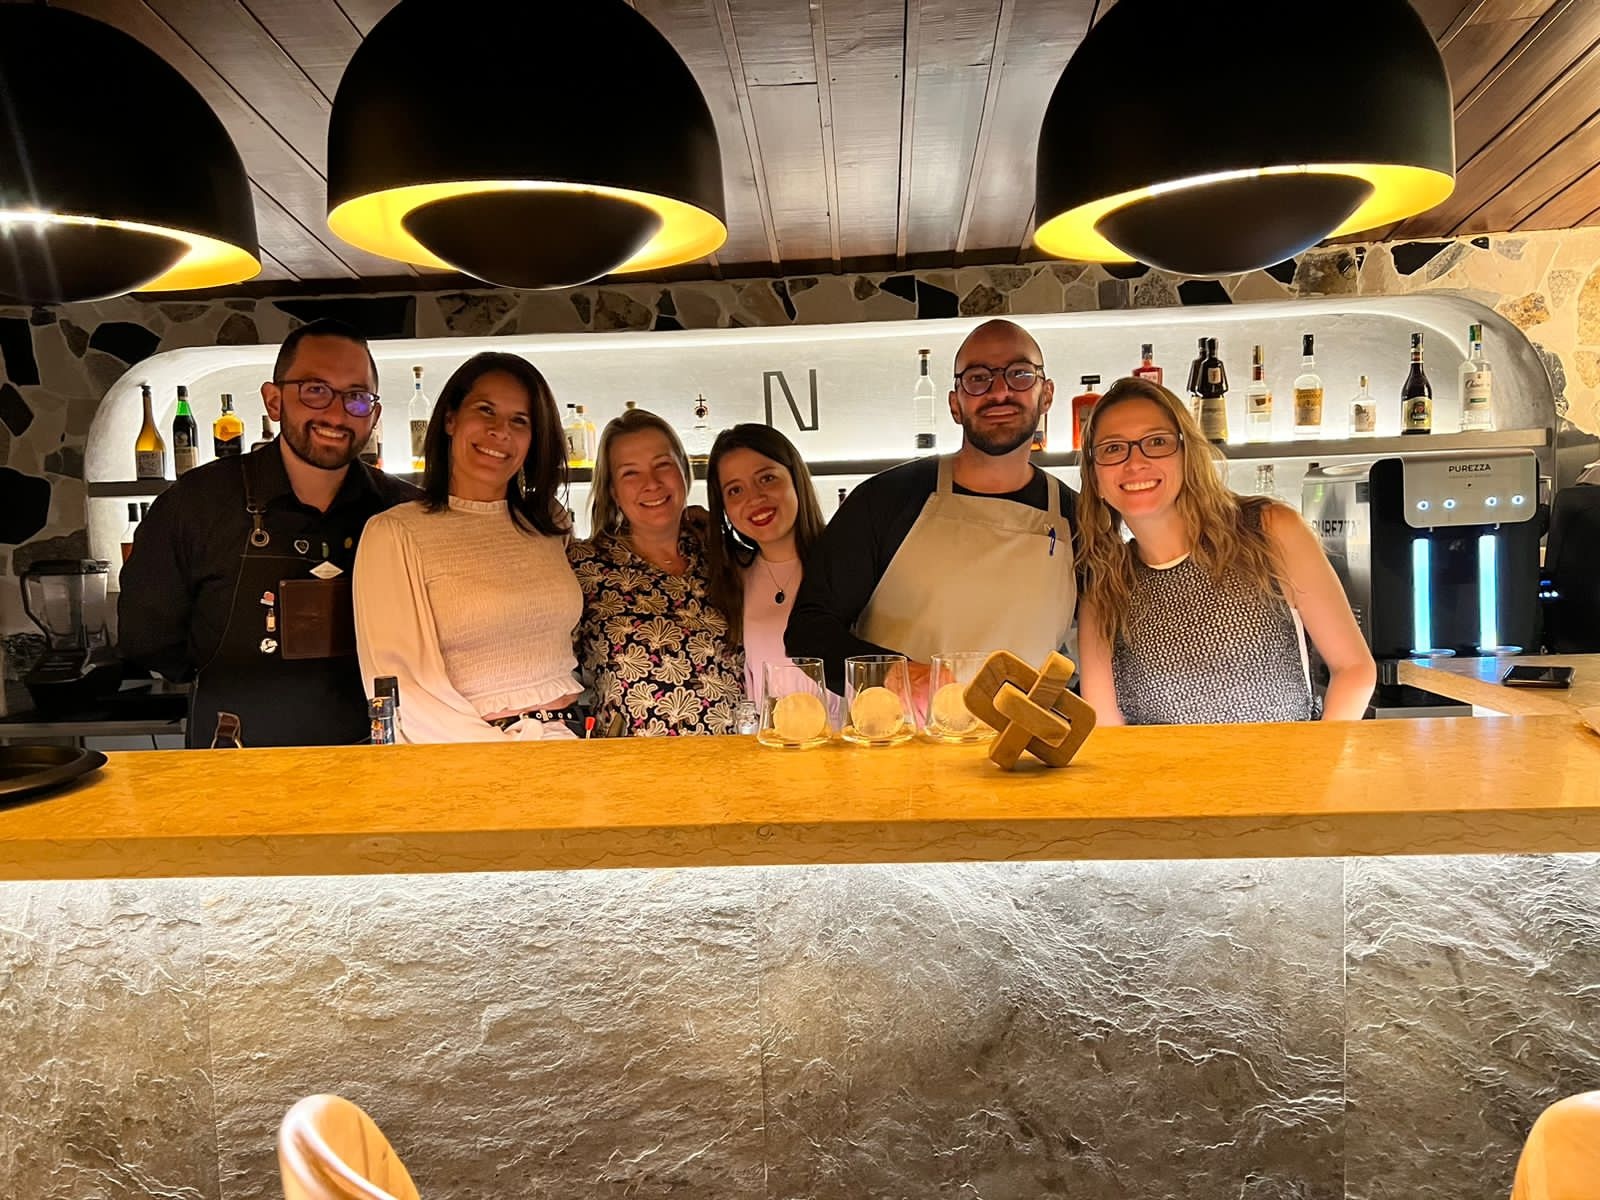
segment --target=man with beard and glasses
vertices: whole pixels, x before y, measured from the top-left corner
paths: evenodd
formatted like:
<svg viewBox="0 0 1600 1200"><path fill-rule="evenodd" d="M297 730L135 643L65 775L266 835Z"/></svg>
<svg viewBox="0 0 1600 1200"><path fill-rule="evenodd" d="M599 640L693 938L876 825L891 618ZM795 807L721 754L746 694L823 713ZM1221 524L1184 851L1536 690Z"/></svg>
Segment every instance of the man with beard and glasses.
<svg viewBox="0 0 1600 1200"><path fill-rule="evenodd" d="M369 516L421 496L420 490L358 461L380 412L377 369L364 336L343 322L321 319L294 330L281 346L270 381L260 386L267 414L281 424L281 435L261 449L194 467L158 498L141 524L121 576L118 642L122 657L174 681L194 681L186 735L189 747L349 744L368 740L368 705L356 655L350 581L357 545Z"/></svg>
<svg viewBox="0 0 1600 1200"><path fill-rule="evenodd" d="M1072 547L1076 495L1069 487L1030 463L1031 438L1054 394L1034 337L1011 321L991 320L974 329L957 352L949 413L963 429L963 444L955 455L923 458L881 473L854 489L809 557L784 641L790 655L822 657L831 689L841 692L845 657L896 652L910 659L913 687L924 690L930 658L937 653L1009 650L1035 664L1067 641L1076 603Z"/></svg>

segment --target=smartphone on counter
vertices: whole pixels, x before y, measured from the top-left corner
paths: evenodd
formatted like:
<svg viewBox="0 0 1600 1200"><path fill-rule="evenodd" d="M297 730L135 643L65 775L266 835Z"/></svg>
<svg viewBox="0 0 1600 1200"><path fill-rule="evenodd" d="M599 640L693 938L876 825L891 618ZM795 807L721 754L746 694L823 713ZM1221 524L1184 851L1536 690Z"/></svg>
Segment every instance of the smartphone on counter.
<svg viewBox="0 0 1600 1200"><path fill-rule="evenodd" d="M1572 684L1576 669L1569 666L1540 666L1523 664L1510 666L1501 678L1501 683L1508 686L1547 688L1569 688Z"/></svg>

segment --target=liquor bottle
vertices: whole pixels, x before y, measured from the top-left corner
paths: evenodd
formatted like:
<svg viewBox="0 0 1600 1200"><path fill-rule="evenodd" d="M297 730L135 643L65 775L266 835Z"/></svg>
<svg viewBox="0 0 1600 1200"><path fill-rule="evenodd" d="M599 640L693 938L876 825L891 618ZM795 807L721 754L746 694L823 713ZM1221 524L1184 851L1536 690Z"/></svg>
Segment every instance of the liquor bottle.
<svg viewBox="0 0 1600 1200"><path fill-rule="evenodd" d="M837 497L838 505L842 507L846 499L848 493L848 489L844 487L840 487L837 491Z"/></svg>
<svg viewBox="0 0 1600 1200"><path fill-rule="evenodd" d="M1158 385L1163 383L1164 373L1163 368L1153 363L1153 344L1147 343L1141 345L1141 364L1132 371L1133 376Z"/></svg>
<svg viewBox="0 0 1600 1200"><path fill-rule="evenodd" d="M694 417L686 447L692 466L703 468L708 464L711 446L711 431L708 419L709 407L703 395L698 394L693 409Z"/></svg>
<svg viewBox="0 0 1600 1200"><path fill-rule="evenodd" d="M176 412L172 427L175 475L180 476L197 465L199 444L198 426L189 404L186 386L180 385L176 389L177 399Z"/></svg>
<svg viewBox="0 0 1600 1200"><path fill-rule="evenodd" d="M252 443L249 449L253 452L262 449L271 444L275 436L271 424L271 418L264 413L261 422L261 435L260 439Z"/></svg>
<svg viewBox="0 0 1600 1200"><path fill-rule="evenodd" d="M1461 431L1490 430L1494 428L1492 404L1492 368L1484 356L1481 324L1473 323L1469 328L1469 356L1459 369L1461 416Z"/></svg>
<svg viewBox="0 0 1600 1200"><path fill-rule="evenodd" d="M1206 356L1199 378L1200 420L1202 431L1209 442L1220 446L1228 442L1228 427L1226 397L1227 391L1227 379L1224 366L1218 354L1218 342L1216 338L1206 338Z"/></svg>
<svg viewBox="0 0 1600 1200"><path fill-rule="evenodd" d="M1302 336L1302 370L1294 381L1294 436L1298 439L1320 438L1322 431L1324 391L1323 383L1315 367L1314 335L1307 333Z"/></svg>
<svg viewBox="0 0 1600 1200"><path fill-rule="evenodd" d="M121 543L122 562L126 563L132 551L138 524L141 518L140 507L137 502L131 502L127 504L128 514L128 523L122 536Z"/></svg>
<svg viewBox="0 0 1600 1200"><path fill-rule="evenodd" d="M1085 375L1079 380L1084 391L1073 398L1071 405L1073 438L1072 445L1075 450L1082 450L1084 435L1095 406L1101 400L1101 394L1096 390L1100 381L1100 375Z"/></svg>
<svg viewBox="0 0 1600 1200"><path fill-rule="evenodd" d="M381 676L374 679L374 694L371 704L371 744L395 744L400 711L400 692L397 678L393 676Z"/></svg>
<svg viewBox="0 0 1600 1200"><path fill-rule="evenodd" d="M598 449L598 432L595 426L586 416L585 405L577 404L576 409L577 418L582 430L581 445L582 465L593 467Z"/></svg>
<svg viewBox="0 0 1600 1200"><path fill-rule="evenodd" d="M368 440L359 455L360 460L371 468L381 470L384 464L383 453L383 433L381 412L379 416L374 422L373 428Z"/></svg>
<svg viewBox="0 0 1600 1200"><path fill-rule="evenodd" d="M1245 403L1247 420L1247 437L1250 442L1266 442L1271 440L1272 428L1273 397L1264 375L1264 351L1262 345L1253 345L1251 379L1247 388Z"/></svg>
<svg viewBox="0 0 1600 1200"><path fill-rule="evenodd" d="M582 418L578 416L576 404L570 403L565 406L570 413L563 425L563 431L568 467L583 467L592 466L592 462L585 460L583 452L584 444Z"/></svg>
<svg viewBox="0 0 1600 1200"><path fill-rule="evenodd" d="M1200 411L1199 388L1201 372L1206 356L1206 337L1198 337L1197 356L1190 365L1186 389L1192 414L1198 422Z"/></svg>
<svg viewBox="0 0 1600 1200"><path fill-rule="evenodd" d="M242 419L234 412L232 394L220 395L221 411L213 423L214 456L220 458L240 455L243 450L243 440L244 426Z"/></svg>
<svg viewBox="0 0 1600 1200"><path fill-rule="evenodd" d="M915 437L915 449L920 453L931 453L936 449L937 405L936 389L930 374L930 349L919 349L919 376L913 392L912 426Z"/></svg>
<svg viewBox="0 0 1600 1200"><path fill-rule="evenodd" d="M426 436L431 415L431 404L423 389L423 366L417 365L412 368L414 379L413 393L409 403L408 416L409 437L411 450L411 471L420 473L425 467L425 448Z"/></svg>
<svg viewBox="0 0 1600 1200"><path fill-rule="evenodd" d="M1432 390L1424 369L1423 360L1424 348L1423 333L1419 331L1411 334L1411 367L1401 391L1402 417L1402 434L1407 435L1423 435L1432 433Z"/></svg>
<svg viewBox="0 0 1600 1200"><path fill-rule="evenodd" d="M1254 490L1254 494L1275 499L1280 498L1275 479L1275 465L1270 463L1257 465Z"/></svg>
<svg viewBox="0 0 1600 1200"><path fill-rule="evenodd" d="M1362 374L1359 378L1359 390L1350 405L1350 437L1368 437L1376 435L1377 408L1375 399L1370 394L1368 376Z"/></svg>
<svg viewBox="0 0 1600 1200"><path fill-rule="evenodd" d="M164 479L166 475L166 446L160 436L153 416L151 388L146 384L141 384L143 412L143 421L135 442L136 479Z"/></svg>

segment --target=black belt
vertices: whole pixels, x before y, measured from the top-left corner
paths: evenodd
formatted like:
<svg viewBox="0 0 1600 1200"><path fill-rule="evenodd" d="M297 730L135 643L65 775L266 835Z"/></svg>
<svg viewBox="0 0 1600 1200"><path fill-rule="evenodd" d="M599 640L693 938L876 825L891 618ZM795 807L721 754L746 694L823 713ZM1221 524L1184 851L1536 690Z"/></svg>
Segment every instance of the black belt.
<svg viewBox="0 0 1600 1200"><path fill-rule="evenodd" d="M489 720L488 724L503 730L507 729L525 719L537 721L541 723L564 722L581 736L584 720L587 714L576 705L559 709L534 709Z"/></svg>

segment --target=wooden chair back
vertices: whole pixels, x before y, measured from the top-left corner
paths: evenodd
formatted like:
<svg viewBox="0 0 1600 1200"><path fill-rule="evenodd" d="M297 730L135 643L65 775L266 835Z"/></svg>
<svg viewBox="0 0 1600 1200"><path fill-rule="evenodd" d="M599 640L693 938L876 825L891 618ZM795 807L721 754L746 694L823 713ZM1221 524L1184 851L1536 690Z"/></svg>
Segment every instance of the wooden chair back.
<svg viewBox="0 0 1600 1200"><path fill-rule="evenodd" d="M285 1200L421 1200L414 1183L386 1137L368 1115L356 1104L335 1095L314 1095L298 1101L285 1116L278 1135L278 1155Z"/></svg>

